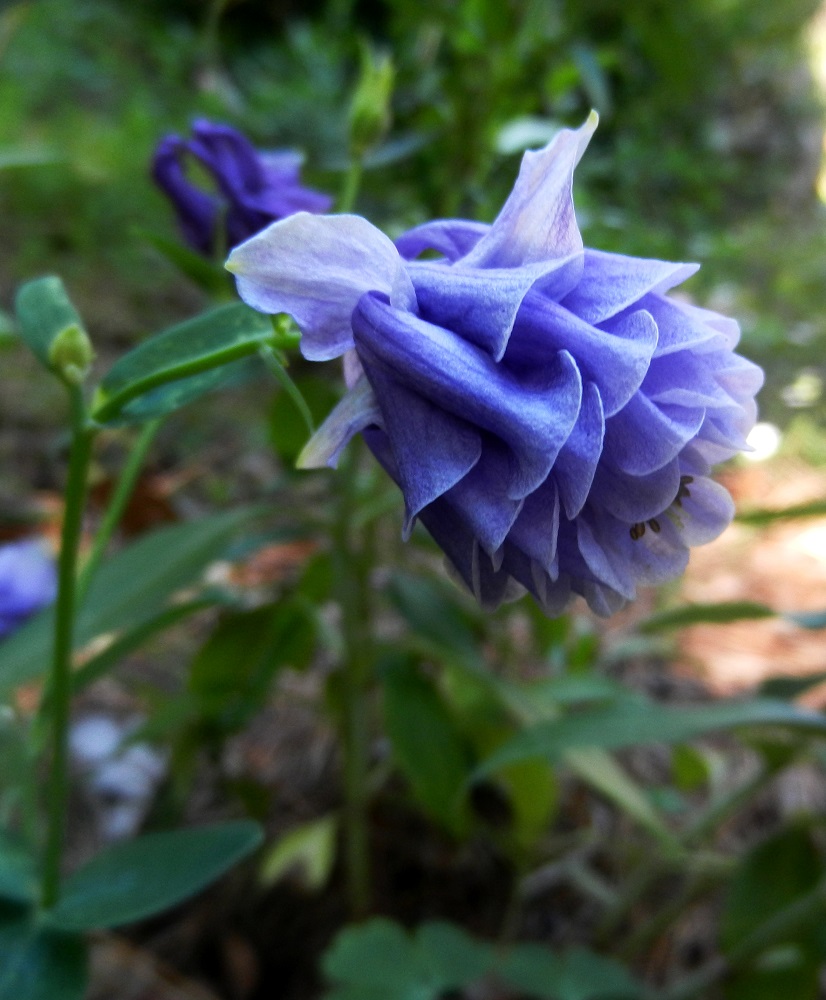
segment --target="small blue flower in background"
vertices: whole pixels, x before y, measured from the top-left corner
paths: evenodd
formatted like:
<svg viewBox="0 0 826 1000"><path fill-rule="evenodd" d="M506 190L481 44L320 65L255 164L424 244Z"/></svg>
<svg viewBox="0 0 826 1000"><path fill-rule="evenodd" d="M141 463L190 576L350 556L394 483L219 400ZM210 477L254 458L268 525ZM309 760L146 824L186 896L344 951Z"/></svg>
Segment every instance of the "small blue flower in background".
<svg viewBox="0 0 826 1000"><path fill-rule="evenodd" d="M301 155L289 151L265 152L257 151L245 136L229 126L198 119L193 125L191 139L186 140L176 135L168 135L161 140L154 154L152 172L155 181L172 201L185 241L200 253L211 257L219 248L228 249L242 242L273 222L300 211L320 213L330 209L332 199L325 194L303 187L300 181ZM214 178L216 189L209 193L195 184L187 176L187 161L190 157L196 159Z"/></svg>
<svg viewBox="0 0 826 1000"><path fill-rule="evenodd" d="M572 593L582 595L597 614L610 615L636 596L638 586L666 582L685 570L690 546L713 540L731 520L734 506L726 490L709 478L710 467L743 449L756 416L754 397L762 383L762 370L733 352L740 334L736 322L664 294L698 270L695 264L672 264L583 248L572 199L573 172L597 124L593 114L579 130L564 130L543 150L526 153L514 189L493 225L450 219L424 224L392 242L360 216L292 216L237 247L228 260L242 299L263 312L292 314L302 330L302 351L309 360L325 360L345 354L349 391L305 449L302 465L334 464L342 447L359 431L405 495L407 532L420 519L478 600L488 608L527 590L551 616L562 612ZM440 259L418 259L423 252L436 250Z"/></svg>
<svg viewBox="0 0 826 1000"><path fill-rule="evenodd" d="M0 638L13 631L35 612L53 602L57 592L57 575L54 561L45 545L39 540L31 539L0 546Z"/></svg>

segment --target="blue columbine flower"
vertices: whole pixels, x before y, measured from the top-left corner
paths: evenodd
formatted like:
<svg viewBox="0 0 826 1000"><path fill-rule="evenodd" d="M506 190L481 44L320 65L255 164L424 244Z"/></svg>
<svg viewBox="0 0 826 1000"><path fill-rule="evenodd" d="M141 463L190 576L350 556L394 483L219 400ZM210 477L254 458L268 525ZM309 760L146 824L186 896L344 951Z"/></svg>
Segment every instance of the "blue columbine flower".
<svg viewBox="0 0 826 1000"><path fill-rule="evenodd" d="M53 601L57 591L56 565L41 541L31 539L0 546L0 638L15 630L28 617Z"/></svg>
<svg viewBox="0 0 826 1000"><path fill-rule="evenodd" d="M594 611L607 616L635 597L638 585L659 584L682 573L690 547L716 538L733 516L732 498L708 476L711 466L745 448L763 372L732 351L740 336L736 322L664 294L696 271L696 266L641 259L584 248L574 215L572 174L597 124L594 113L580 130L562 130L547 148L525 154L514 189L493 225L451 219L424 224L392 242L360 216L296 216L273 225L235 250L228 261L243 299L262 312L292 314L303 331L302 351L309 360L330 359L346 353L349 392L305 449L302 465L335 464L340 449L359 431L402 490L406 506L405 532L420 519L481 603L489 607L527 589L550 615L562 612L572 592L583 596ZM436 250L439 259L419 259L422 252Z"/></svg>
<svg viewBox="0 0 826 1000"><path fill-rule="evenodd" d="M228 126L198 119L192 126L193 139L185 140L175 134L163 137L153 157L152 172L155 180L173 202L184 238L197 251L208 256L214 254L219 246L230 248L247 239L271 223L300 211L326 212L333 200L325 194L303 187L300 181L301 155L288 151L258 152L243 134ZM216 190L208 193L196 185L187 177L186 163L191 156L215 178Z"/></svg>

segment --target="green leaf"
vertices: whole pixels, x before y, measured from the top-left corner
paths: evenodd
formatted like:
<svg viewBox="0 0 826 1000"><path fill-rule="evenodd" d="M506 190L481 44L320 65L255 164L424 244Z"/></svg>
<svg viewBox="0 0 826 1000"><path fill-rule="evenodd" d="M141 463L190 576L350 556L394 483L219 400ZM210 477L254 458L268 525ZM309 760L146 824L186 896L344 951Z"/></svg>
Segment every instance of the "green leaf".
<svg viewBox="0 0 826 1000"><path fill-rule="evenodd" d="M108 848L66 880L60 900L49 914L50 925L68 930L88 930L115 927L137 921L171 908L208 886L259 846L262 840L262 830L258 824L247 821L236 821L189 829L149 834Z"/></svg>
<svg viewBox="0 0 826 1000"><path fill-rule="evenodd" d="M763 696L774 698L794 699L811 688L826 682L826 672L819 672L803 676L778 676L768 678L761 683L758 689L758 693Z"/></svg>
<svg viewBox="0 0 826 1000"><path fill-rule="evenodd" d="M56 338L68 331L84 331L82 320L69 298L61 279L55 276L48 276L25 283L19 290L15 300L15 308L19 335L45 368L58 375L51 356L51 348Z"/></svg>
<svg viewBox="0 0 826 1000"><path fill-rule="evenodd" d="M638 627L643 633L650 633L702 623L711 624L721 624L745 620L753 620L776 617L776 612L764 604L748 601L734 601L704 604L689 604L655 614L642 622Z"/></svg>
<svg viewBox="0 0 826 1000"><path fill-rule="evenodd" d="M188 690L193 697L200 716L216 725L225 733L233 732L243 727L252 715L262 707L275 673L287 664L300 669L307 665L315 649L315 623L301 601L289 599L281 603L229 615L222 620L192 661L188 681Z"/></svg>
<svg viewBox="0 0 826 1000"><path fill-rule="evenodd" d="M741 523L759 526L776 522L776 521L810 517L819 517L826 514L826 500L816 500L783 508L746 510L737 514L736 520Z"/></svg>
<svg viewBox="0 0 826 1000"><path fill-rule="evenodd" d="M811 891L821 877L821 864L809 832L801 827L790 827L754 847L742 860L729 885L721 920L720 939L723 952L730 953L771 917ZM816 918L819 924L823 916L822 911Z"/></svg>
<svg viewBox="0 0 826 1000"><path fill-rule="evenodd" d="M146 535L105 562L94 577L78 616L76 628L76 647L80 648L101 633L132 628L151 620L177 591L194 583L209 564L225 554L231 541L243 523L261 512L259 508L246 508L163 528ZM7 695L13 688L42 674L47 669L51 652L53 612L48 610L37 616L0 644L0 698Z"/></svg>
<svg viewBox="0 0 826 1000"><path fill-rule="evenodd" d="M643 995L642 988L620 964L588 950L579 948L557 953L537 944L521 944L513 947L496 968L497 975L507 983L537 1000L635 1000Z"/></svg>
<svg viewBox="0 0 826 1000"><path fill-rule="evenodd" d="M277 392L274 398L269 417L269 440L278 455L289 465L294 465L308 438L307 421L297 407L293 397L283 386L281 391ZM337 403L340 395L331 380L314 375L297 379L295 383L311 414L313 424L320 424Z"/></svg>
<svg viewBox="0 0 826 1000"><path fill-rule="evenodd" d="M358 987L358 991L353 991L353 996L375 996L397 1000L427 1000L438 995L440 983L429 983L428 969L416 952L409 937L399 925L387 919L375 918L361 925L347 928L340 932L322 958L322 969L330 981Z"/></svg>
<svg viewBox="0 0 826 1000"><path fill-rule="evenodd" d="M478 659L478 624L471 612L457 600L458 591L434 580L395 571L391 577L386 592L391 601L416 635L444 655L452 653L459 656L472 656L474 660Z"/></svg>
<svg viewBox="0 0 826 1000"><path fill-rule="evenodd" d="M72 691L78 692L103 676L127 656L146 643L149 639L178 624L197 612L216 605L231 605L238 600L228 592L217 590L211 590L197 599L183 603L176 603L122 634L103 650L84 661L83 666L74 671L72 678Z"/></svg>
<svg viewBox="0 0 826 1000"><path fill-rule="evenodd" d="M785 1000L818 1000L819 995L820 963L818 959L793 946L768 952L759 962L747 968L738 970L724 983L724 1000L776 1000L781 997Z"/></svg>
<svg viewBox="0 0 826 1000"><path fill-rule="evenodd" d="M0 904L0 996L5 1000L82 1000L85 993L87 975L85 942L82 937L57 931L36 922L34 915L22 909Z"/></svg>
<svg viewBox="0 0 826 1000"><path fill-rule="evenodd" d="M216 387L227 377L237 378L239 368L217 375L215 370L257 354L260 348L273 340L274 332L269 318L241 303L231 303L175 326L146 340L119 360L102 380L93 404L92 417L100 423L109 424L143 420L169 412L203 392ZM170 383L187 382L176 390Z"/></svg>
<svg viewBox="0 0 826 1000"><path fill-rule="evenodd" d="M446 992L460 989L481 978L492 964L493 952L488 944L474 940L459 928L444 922L423 923L413 939L398 924L383 918L375 918L361 925L347 928L341 931L321 960L325 975L340 986L327 998L354 1000L364 998L379 1000L435 1000Z"/></svg>
<svg viewBox="0 0 826 1000"><path fill-rule="evenodd" d="M227 290L229 284L228 275L223 267L211 262L179 242L141 228L137 227L134 234L147 242L198 286L211 295L219 295Z"/></svg>
<svg viewBox="0 0 826 1000"><path fill-rule="evenodd" d="M421 674L409 659L397 659L383 674L385 726L397 764L409 781L416 797L427 811L455 835L461 835L467 827L467 814L465 804L465 788L469 773L469 753L454 721L434 685Z"/></svg>
<svg viewBox="0 0 826 1000"><path fill-rule="evenodd" d="M262 881L266 884L272 884L296 869L309 890L320 890L326 883L332 870L336 854L336 838L338 823L335 816L325 816L318 819L291 829L281 837L265 856L261 870Z"/></svg>
<svg viewBox="0 0 826 1000"><path fill-rule="evenodd" d="M571 748L592 746L610 750L650 743L681 743L717 730L750 725L764 725L788 727L819 735L826 734L826 718L819 713L798 709L784 702L765 699L742 701L726 701L690 706L668 706L640 699L617 702L608 706L571 713L557 720L546 721L523 730L481 764L477 773L487 774L509 763L537 757L559 760Z"/></svg>
<svg viewBox="0 0 826 1000"><path fill-rule="evenodd" d="M34 902L37 892L37 867L35 859L23 843L9 831L0 830L0 899L23 903Z"/></svg>
<svg viewBox="0 0 826 1000"><path fill-rule="evenodd" d="M668 848L675 851L679 850L678 842L666 825L643 790L611 755L599 748L589 747L568 750L565 755L565 763L577 776L614 804L652 834Z"/></svg>

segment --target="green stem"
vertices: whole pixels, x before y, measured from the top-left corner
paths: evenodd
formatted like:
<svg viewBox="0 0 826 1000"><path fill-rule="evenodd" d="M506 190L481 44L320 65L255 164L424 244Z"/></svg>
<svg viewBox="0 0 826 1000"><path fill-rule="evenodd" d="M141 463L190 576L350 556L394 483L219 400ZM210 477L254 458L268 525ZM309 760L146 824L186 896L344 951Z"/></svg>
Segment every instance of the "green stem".
<svg viewBox="0 0 826 1000"><path fill-rule="evenodd" d="M94 540L92 549L80 573L77 588L77 602L81 603L117 526L130 500L148 452L162 422L160 418L148 422L144 425L123 469L114 494L105 513Z"/></svg>
<svg viewBox="0 0 826 1000"><path fill-rule="evenodd" d="M358 452L351 444L341 471L334 538L335 550L335 568L344 649L341 677L344 799L345 865L350 908L354 917L363 916L369 909L371 897L371 882L367 815L370 736L369 693L372 676L372 645L370 635L369 581L370 551L363 533L360 546L354 545L353 520L357 496Z"/></svg>
<svg viewBox="0 0 826 1000"><path fill-rule="evenodd" d="M354 156L351 161L344 182L343 188L336 209L338 213L345 214L350 213L354 209L363 174L363 162L361 157Z"/></svg>
<svg viewBox="0 0 826 1000"><path fill-rule="evenodd" d="M70 390L72 436L58 572L58 594L56 603L53 659L49 695L52 751L47 800L48 822L42 880L41 901L45 909L53 906L59 897L61 859L64 840L68 797L68 732L71 689L71 664L76 600L77 560L87 488L87 476L94 432L87 422L85 405L79 387Z"/></svg>

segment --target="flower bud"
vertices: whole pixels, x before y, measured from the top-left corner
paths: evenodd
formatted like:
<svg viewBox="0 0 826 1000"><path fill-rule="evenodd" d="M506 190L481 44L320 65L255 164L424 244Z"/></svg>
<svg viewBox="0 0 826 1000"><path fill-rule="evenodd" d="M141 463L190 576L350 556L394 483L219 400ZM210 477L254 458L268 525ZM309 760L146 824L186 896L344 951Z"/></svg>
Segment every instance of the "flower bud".
<svg viewBox="0 0 826 1000"><path fill-rule="evenodd" d="M391 58L387 55L377 55L365 44L362 49L362 60L361 75L352 100L349 117L351 153L359 159L381 142L389 129L391 122L391 102L395 71Z"/></svg>
<svg viewBox="0 0 826 1000"><path fill-rule="evenodd" d="M87 333L78 324L72 324L63 328L53 339L49 347L48 357L50 363L63 380L72 385L79 385L84 381L88 374L95 356L95 353Z"/></svg>

